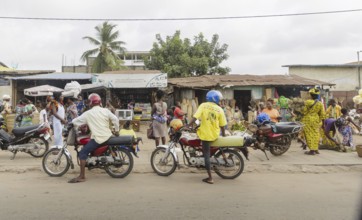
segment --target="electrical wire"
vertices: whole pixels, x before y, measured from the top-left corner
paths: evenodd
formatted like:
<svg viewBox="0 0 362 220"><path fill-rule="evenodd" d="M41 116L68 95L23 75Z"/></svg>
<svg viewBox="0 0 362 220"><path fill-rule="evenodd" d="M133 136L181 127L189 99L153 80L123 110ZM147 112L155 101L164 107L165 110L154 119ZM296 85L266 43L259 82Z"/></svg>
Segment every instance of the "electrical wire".
<svg viewBox="0 0 362 220"><path fill-rule="evenodd" d="M263 18L280 17L303 16L313 15L332 14L342 13L361 12L362 9L352 9L348 10L327 11L313 12L295 13L283 14L279 14L259 15L241 16L207 17L198 17L164 18L62 18L40 17L27 17L5 16L0 16L0 19L19 20L36 20L59 21L187 21L210 20L220 20L243 19Z"/></svg>

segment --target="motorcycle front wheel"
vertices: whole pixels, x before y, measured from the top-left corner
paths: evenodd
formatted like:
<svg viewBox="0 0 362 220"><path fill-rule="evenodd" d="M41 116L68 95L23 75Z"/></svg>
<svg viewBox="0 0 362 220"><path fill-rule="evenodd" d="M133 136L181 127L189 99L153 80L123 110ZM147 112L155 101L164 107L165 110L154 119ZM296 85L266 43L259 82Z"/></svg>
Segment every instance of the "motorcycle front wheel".
<svg viewBox="0 0 362 220"><path fill-rule="evenodd" d="M123 178L125 177L132 171L134 162L133 163L133 158L129 151L125 149L121 148L117 148L119 149L113 151L117 154L114 158L114 162L112 165L108 165L105 170L107 174L114 178Z"/></svg>
<svg viewBox="0 0 362 220"><path fill-rule="evenodd" d="M279 156L283 154L290 148L291 144L291 137L289 136L283 136L280 141L277 142L277 145L279 146L275 146L275 145L270 147L270 152L275 156Z"/></svg>
<svg viewBox="0 0 362 220"><path fill-rule="evenodd" d="M227 149L228 150L223 150L223 152L219 151L213 158L220 162L218 163L225 163L225 159L227 160L226 164L222 164L216 165L214 167L215 173L219 176L224 179L234 179L236 178L243 172L244 168L244 161L240 154L236 151L235 150Z"/></svg>
<svg viewBox="0 0 362 220"><path fill-rule="evenodd" d="M43 138L31 138L28 143L32 143L36 144L36 147L28 153L34 157L38 158L43 157L46 152L47 152L49 148L49 144L48 141Z"/></svg>
<svg viewBox="0 0 362 220"><path fill-rule="evenodd" d="M168 176L172 174L175 170L177 165L174 157L172 154L173 153L168 152L168 155L166 155L166 149L162 148L158 148L154 150L151 156L151 164L152 168L158 175L163 176Z"/></svg>
<svg viewBox="0 0 362 220"><path fill-rule="evenodd" d="M70 167L70 163L69 159L64 153L61 149L53 148L48 151L45 154L42 161L42 165L43 169L49 176L54 177L59 177L63 175L68 171Z"/></svg>

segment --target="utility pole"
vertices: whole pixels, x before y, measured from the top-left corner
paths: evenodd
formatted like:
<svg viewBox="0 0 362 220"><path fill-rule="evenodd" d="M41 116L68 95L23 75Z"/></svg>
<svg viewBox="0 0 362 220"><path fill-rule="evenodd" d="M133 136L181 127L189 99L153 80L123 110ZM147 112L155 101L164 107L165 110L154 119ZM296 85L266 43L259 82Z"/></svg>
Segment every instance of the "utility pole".
<svg viewBox="0 0 362 220"><path fill-rule="evenodd" d="M361 83L360 68L360 64L359 53L362 51L357 51L357 55L358 61L357 66L358 64L357 69L358 67L358 85L359 85L358 89L361 89Z"/></svg>

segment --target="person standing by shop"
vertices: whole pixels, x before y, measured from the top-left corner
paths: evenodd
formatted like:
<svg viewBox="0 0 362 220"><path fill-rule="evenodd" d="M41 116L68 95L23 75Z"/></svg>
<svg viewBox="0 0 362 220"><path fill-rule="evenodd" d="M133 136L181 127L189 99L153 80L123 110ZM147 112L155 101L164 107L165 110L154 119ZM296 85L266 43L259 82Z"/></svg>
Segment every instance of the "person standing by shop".
<svg viewBox="0 0 362 220"><path fill-rule="evenodd" d="M329 118L337 119L342 115L341 110L341 106L338 105L334 99L330 99L328 105L329 103L329 106L326 111L326 117Z"/></svg>
<svg viewBox="0 0 362 220"><path fill-rule="evenodd" d="M310 97L311 98L305 101L305 105L302 111L303 117L301 121L304 125L304 134L308 148L311 149L307 152L304 152L308 155L312 155L319 154L318 150L319 146L321 127L321 122L324 123L325 115L324 107L322 103L318 99L320 93L320 89L314 88L309 90Z"/></svg>
<svg viewBox="0 0 362 220"><path fill-rule="evenodd" d="M22 119L20 127L30 126L34 124L32 122L34 110L33 107L33 105L35 109L35 106L29 101L31 100L25 99L24 101L26 105L25 105Z"/></svg>
<svg viewBox="0 0 362 220"><path fill-rule="evenodd" d="M52 120L54 136L54 144L57 146L63 146L63 141L62 134L63 124L66 124L65 115L65 111L63 106L60 101L61 101L61 92L54 92L53 95L54 99L51 102L50 107L52 116Z"/></svg>
<svg viewBox="0 0 362 220"><path fill-rule="evenodd" d="M75 105L73 98L68 98L67 101L66 118L67 122L69 123L75 118L79 115L78 114L76 103Z"/></svg>
<svg viewBox="0 0 362 220"><path fill-rule="evenodd" d="M277 109L273 108L273 105L272 101L268 101L266 105L266 108L261 111L269 115L270 118L272 122L278 122L278 118L280 117L279 113Z"/></svg>
<svg viewBox="0 0 362 220"><path fill-rule="evenodd" d="M181 104L179 100L178 102L177 100L175 108L173 112L174 119L178 119L183 120L185 115L187 114L183 112L181 108Z"/></svg>
<svg viewBox="0 0 362 220"><path fill-rule="evenodd" d="M156 93L156 99L157 99L153 106L151 114L153 119L152 123L153 133L154 134L156 147L160 144L160 139L161 139L163 146L166 142L167 130L167 104L163 101L164 97L164 92L160 90L159 89Z"/></svg>

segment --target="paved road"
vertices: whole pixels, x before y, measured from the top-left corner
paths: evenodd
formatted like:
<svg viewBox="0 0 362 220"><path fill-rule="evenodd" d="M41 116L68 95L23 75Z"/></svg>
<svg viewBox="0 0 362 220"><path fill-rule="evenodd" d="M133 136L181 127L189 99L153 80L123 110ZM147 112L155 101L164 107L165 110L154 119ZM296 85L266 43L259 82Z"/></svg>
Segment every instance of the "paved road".
<svg viewBox="0 0 362 220"><path fill-rule="evenodd" d="M160 177L154 174L132 174L124 179L112 179L104 173L96 172L88 172L88 182L69 185L66 181L74 175L68 174L59 178L51 178L38 171L33 171L19 174L4 172L0 173L0 189L1 199L0 207L1 219L165 219L279 219L329 219L356 219L357 209L362 206L359 202L361 193L361 173L352 172L344 173L318 174L296 174L266 173L260 174L250 173L242 174L237 180L225 180L215 177L215 185L209 185L201 182L204 174L188 174L176 173L169 177Z"/></svg>

